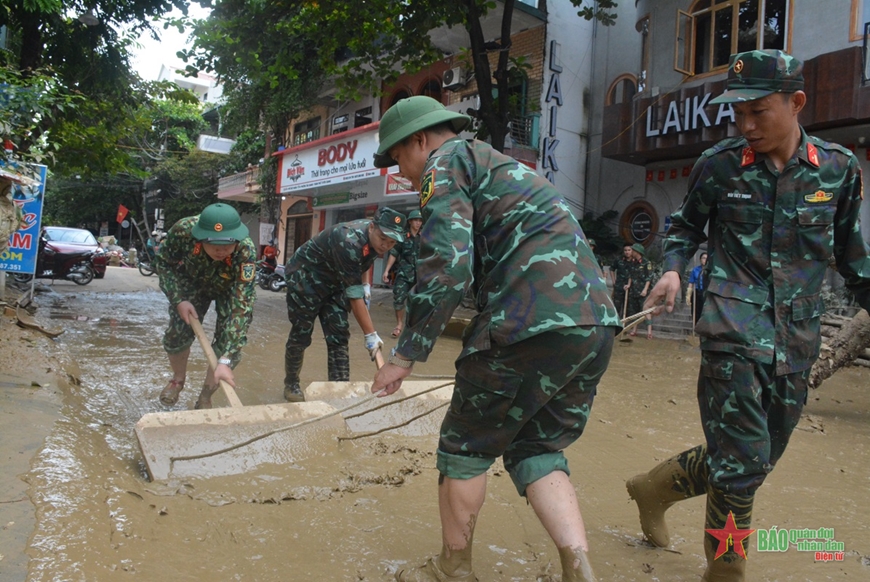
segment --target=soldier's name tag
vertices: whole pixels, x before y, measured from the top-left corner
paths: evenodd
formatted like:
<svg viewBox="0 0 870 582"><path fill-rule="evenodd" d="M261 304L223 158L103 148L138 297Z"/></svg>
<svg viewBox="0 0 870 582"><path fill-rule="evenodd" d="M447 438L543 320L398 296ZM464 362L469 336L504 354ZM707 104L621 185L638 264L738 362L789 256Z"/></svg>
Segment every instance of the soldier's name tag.
<svg viewBox="0 0 870 582"><path fill-rule="evenodd" d="M240 277L243 282L250 282L254 280L256 269L255 263L251 262L243 263L240 268Z"/></svg>
<svg viewBox="0 0 870 582"><path fill-rule="evenodd" d="M731 192L726 193L726 198L732 200L750 200L753 198L753 194L749 193Z"/></svg>

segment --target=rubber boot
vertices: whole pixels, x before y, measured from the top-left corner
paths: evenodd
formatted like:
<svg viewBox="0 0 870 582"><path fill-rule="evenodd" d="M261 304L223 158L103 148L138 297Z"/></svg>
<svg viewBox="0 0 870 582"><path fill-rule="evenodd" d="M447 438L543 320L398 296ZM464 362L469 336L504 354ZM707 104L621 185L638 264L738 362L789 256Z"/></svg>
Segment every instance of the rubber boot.
<svg viewBox="0 0 870 582"><path fill-rule="evenodd" d="M345 382L349 381L349 350L348 345L344 344L340 345L331 345L327 344L328 370L328 380L334 382Z"/></svg>
<svg viewBox="0 0 870 582"><path fill-rule="evenodd" d="M284 399L289 402L298 402L306 400L302 392L299 383L299 377L303 362L304 356L304 348L300 346L291 346L289 344L285 350L285 369L284 392Z"/></svg>
<svg viewBox="0 0 870 582"><path fill-rule="evenodd" d="M196 409L212 409L212 403L211 398L218 388L217 384L210 386L204 383L194 407Z"/></svg>
<svg viewBox="0 0 870 582"><path fill-rule="evenodd" d="M745 578L745 571L749 546L749 535L739 542L732 537L725 542L735 544L727 548L726 552L717 558L716 554L720 551L721 541L709 533L704 534L704 548L707 561L707 566L701 582L743 582ZM729 513L734 515L734 522L738 530L747 530L751 524L754 495L725 494L708 486L707 495L705 529L719 530L725 528L729 518ZM743 555L736 551L738 542L743 544Z"/></svg>
<svg viewBox="0 0 870 582"><path fill-rule="evenodd" d="M630 496L638 505L642 530L645 537L653 545L659 547L667 547L670 542L668 529L664 517L665 512L676 502L705 493L706 484L706 445L700 445L663 462L652 469L649 473L637 475L626 482L626 487Z"/></svg>
<svg viewBox="0 0 870 582"><path fill-rule="evenodd" d="M562 568L562 582L595 582L596 579L589 561L587 552L580 547L573 549L568 547L558 549Z"/></svg>
<svg viewBox="0 0 870 582"><path fill-rule="evenodd" d="M400 570L396 572L395 579L399 582L445 582L449 581L464 582L477 582L477 578L472 571L472 544L470 539L468 545L463 550L450 550L443 546L440 555L428 559L426 563L422 566L408 570Z"/></svg>

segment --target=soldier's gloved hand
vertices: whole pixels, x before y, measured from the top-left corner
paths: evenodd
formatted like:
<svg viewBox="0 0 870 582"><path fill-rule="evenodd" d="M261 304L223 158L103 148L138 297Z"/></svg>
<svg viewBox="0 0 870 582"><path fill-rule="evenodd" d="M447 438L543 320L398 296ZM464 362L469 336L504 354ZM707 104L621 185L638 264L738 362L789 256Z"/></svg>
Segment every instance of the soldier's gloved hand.
<svg viewBox="0 0 870 582"><path fill-rule="evenodd" d="M692 305L692 295L690 294L686 297L686 301L685 302L688 307L691 307Z"/></svg>
<svg viewBox="0 0 870 582"><path fill-rule="evenodd" d="M384 346L383 342L379 336L377 332L373 332L365 335L365 346L369 353L372 361L374 361L376 357L377 352Z"/></svg>
<svg viewBox="0 0 870 582"><path fill-rule="evenodd" d="M364 285L363 283L364 293L364 301L367 308L369 308L371 299L371 285L367 283L365 283Z"/></svg>

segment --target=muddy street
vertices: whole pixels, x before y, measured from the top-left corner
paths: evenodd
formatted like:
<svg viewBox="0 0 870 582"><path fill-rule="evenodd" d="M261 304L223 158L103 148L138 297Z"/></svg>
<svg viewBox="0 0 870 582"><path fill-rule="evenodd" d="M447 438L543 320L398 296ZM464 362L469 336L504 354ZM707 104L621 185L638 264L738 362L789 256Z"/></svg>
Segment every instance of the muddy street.
<svg viewBox="0 0 870 582"><path fill-rule="evenodd" d="M0 580L14 582L149 580L388 581L398 566L421 563L440 549L434 450L439 411L403 430L340 443L330 430L311 440L306 454L286 463L263 465L245 473L208 478L174 476L166 482L149 482L133 428L143 414L166 410L156 399L170 373L161 342L168 306L155 277L146 278L133 269L114 268L85 288L61 281L35 297L37 321L65 332L54 341L31 332L17 340L14 362L3 356L0 444L5 473L0 508ZM683 341L638 338L616 345L611 365L599 388L586 434L567 453L589 535L592 565L601 581L698 581L703 570L703 497L687 501L668 511L673 546L659 551L643 543L635 508L623 486L627 478L702 440L694 391L700 351ZM784 551L759 551L754 534L747 569L750 581L870 580L870 398L870 369L849 367L813 392L786 454L758 494L753 527L763 531L832 528L834 541L843 543L842 560L817 561L815 553L791 547ZM516 493L506 472L497 463L490 472L487 498L475 536L475 571L481 581L556 580L559 557L529 506ZM284 295L258 290L254 321L236 376L240 401L249 406L282 402L284 345L288 329ZM460 340L443 336L428 363L415 365L415 375L451 375ZM317 327L302 370L302 386L326 379L326 349ZM206 358L194 344L186 386L175 410L192 408L206 370ZM351 381L369 381L374 373L358 327L352 322ZM376 289L371 309L377 328L389 349L394 319L389 292ZM7 347L15 326L7 316L2 323ZM213 312L203 323L208 334L213 331ZM215 395L216 406L226 405L223 396ZM365 430L359 420L352 430Z"/></svg>

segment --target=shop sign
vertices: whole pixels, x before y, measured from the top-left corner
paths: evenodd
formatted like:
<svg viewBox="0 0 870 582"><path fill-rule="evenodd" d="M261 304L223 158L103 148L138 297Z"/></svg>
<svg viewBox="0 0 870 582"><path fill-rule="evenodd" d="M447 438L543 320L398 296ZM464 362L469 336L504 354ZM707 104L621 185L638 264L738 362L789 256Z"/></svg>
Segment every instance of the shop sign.
<svg viewBox="0 0 870 582"><path fill-rule="evenodd" d="M409 180L397 174L387 174L385 196L400 195L417 194Z"/></svg>
<svg viewBox="0 0 870 582"><path fill-rule="evenodd" d="M282 159L279 181L280 193L286 193L367 179L381 174L381 170L374 167L373 158L377 148L377 131L369 131L342 138L342 134L335 135L335 140L324 143L316 143L310 147L292 148L285 153Z"/></svg>
<svg viewBox="0 0 870 582"><path fill-rule="evenodd" d="M348 203L350 194L347 191L342 193L336 193L323 195L313 199L312 204L312 208L317 208Z"/></svg>
<svg viewBox="0 0 870 582"><path fill-rule="evenodd" d="M713 94L708 92L701 96L696 96L680 101L672 101L668 104L663 123L659 129L658 121L665 107L649 107L646 112L646 138L691 131L735 122L734 112L730 104L725 103L718 106L713 122L707 114L706 106Z"/></svg>
<svg viewBox="0 0 870 582"><path fill-rule="evenodd" d="M46 165L32 164L18 164L11 161L0 159L0 167L11 174L22 175L32 181L27 184L12 183L11 192L11 200L5 197L3 204L8 206L0 210L0 212L8 212L19 220L16 230L8 235L8 247L0 252L0 271L4 271L33 274L36 270L36 265L47 170Z"/></svg>
<svg viewBox="0 0 870 582"><path fill-rule="evenodd" d="M556 139L558 112L559 108L563 103L563 98L560 77L562 66L557 64L558 52L560 45L553 39L550 43L549 62L548 67L551 73L545 100L549 105L549 112L548 135L543 139L542 156L542 166L545 171L545 176L551 183L555 183L555 174L558 170L555 152L560 140Z"/></svg>
<svg viewBox="0 0 870 582"><path fill-rule="evenodd" d="M647 213L642 211L636 213L632 218L630 225L630 230L633 238L638 242L643 242L649 237L652 231L652 217Z"/></svg>

